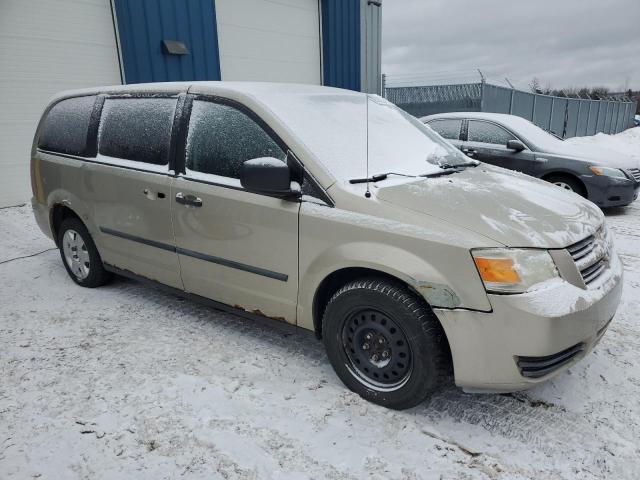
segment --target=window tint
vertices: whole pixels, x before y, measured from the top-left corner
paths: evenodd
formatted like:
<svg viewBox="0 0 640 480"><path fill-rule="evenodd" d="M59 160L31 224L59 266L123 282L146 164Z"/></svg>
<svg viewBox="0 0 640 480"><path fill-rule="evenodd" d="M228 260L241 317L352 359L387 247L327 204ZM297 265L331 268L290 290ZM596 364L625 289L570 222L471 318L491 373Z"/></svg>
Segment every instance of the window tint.
<svg viewBox="0 0 640 480"><path fill-rule="evenodd" d="M96 96L86 96L64 100L56 104L47 115L39 141L39 148L52 151L74 155L82 155L86 153L88 131Z"/></svg>
<svg viewBox="0 0 640 480"><path fill-rule="evenodd" d="M99 153L107 156L159 165L166 165L168 160L171 132L177 99L159 98L136 98L134 99L107 99L104 104L99 131Z"/></svg>
<svg viewBox="0 0 640 480"><path fill-rule="evenodd" d="M446 139L453 140L458 140L462 124L462 120L436 120L429 123L428 124L433 130L441 136Z"/></svg>
<svg viewBox="0 0 640 480"><path fill-rule="evenodd" d="M505 146L509 140L515 140L515 137L503 128L491 123L479 121L469 120L468 141L473 142L477 142Z"/></svg>
<svg viewBox="0 0 640 480"><path fill-rule="evenodd" d="M244 113L233 107L204 101L194 100L188 132L186 155L186 166L189 170L239 179L242 162L248 160L263 157L273 157L284 161L286 157L285 153L278 145L257 123Z"/></svg>

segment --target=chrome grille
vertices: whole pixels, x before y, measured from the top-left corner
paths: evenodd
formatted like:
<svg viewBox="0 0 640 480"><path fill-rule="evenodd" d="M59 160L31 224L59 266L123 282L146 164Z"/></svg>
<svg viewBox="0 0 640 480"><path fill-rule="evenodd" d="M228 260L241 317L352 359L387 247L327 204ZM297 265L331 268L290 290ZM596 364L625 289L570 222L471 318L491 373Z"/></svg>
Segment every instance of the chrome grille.
<svg viewBox="0 0 640 480"><path fill-rule="evenodd" d="M632 168L634 169L630 169L629 172L635 180L635 181L640 183L640 169L636 168Z"/></svg>
<svg viewBox="0 0 640 480"><path fill-rule="evenodd" d="M584 283L588 287L594 284L608 269L612 246L607 228L604 224L595 234L567 248L583 278Z"/></svg>

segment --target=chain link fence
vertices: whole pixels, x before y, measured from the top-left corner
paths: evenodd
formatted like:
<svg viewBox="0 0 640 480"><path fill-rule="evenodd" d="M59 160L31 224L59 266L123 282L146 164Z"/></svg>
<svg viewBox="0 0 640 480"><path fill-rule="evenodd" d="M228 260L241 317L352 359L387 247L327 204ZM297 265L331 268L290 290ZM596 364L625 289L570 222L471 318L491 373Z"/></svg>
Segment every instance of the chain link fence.
<svg viewBox="0 0 640 480"><path fill-rule="evenodd" d="M414 116L419 117L440 113L455 112L483 112L513 114L531 121L542 128L564 138L594 135L599 132L610 134L619 133L633 126L637 103L626 99L598 100L567 98L531 93L485 83L470 83L457 85L413 86L384 88L384 94L387 99Z"/></svg>

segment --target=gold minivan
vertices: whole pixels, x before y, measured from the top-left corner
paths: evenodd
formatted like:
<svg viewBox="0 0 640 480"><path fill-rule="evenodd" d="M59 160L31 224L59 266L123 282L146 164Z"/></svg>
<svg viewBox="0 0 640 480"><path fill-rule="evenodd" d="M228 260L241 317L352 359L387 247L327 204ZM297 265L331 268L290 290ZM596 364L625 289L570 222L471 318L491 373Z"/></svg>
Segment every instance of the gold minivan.
<svg viewBox="0 0 640 480"><path fill-rule="evenodd" d="M345 385L368 400L399 410L420 403L452 373L456 384L468 391L503 392L529 388L552 377L584 357L603 336L620 302L623 270L600 209L579 196L518 173L470 160L423 124L378 96L324 87L251 83L193 82L108 87L62 93L50 102L37 129L31 155L33 208L39 227L57 243L65 268L76 283L89 288L105 284L112 273L156 282L173 290L251 318L270 317L314 331L324 341L330 362Z"/></svg>

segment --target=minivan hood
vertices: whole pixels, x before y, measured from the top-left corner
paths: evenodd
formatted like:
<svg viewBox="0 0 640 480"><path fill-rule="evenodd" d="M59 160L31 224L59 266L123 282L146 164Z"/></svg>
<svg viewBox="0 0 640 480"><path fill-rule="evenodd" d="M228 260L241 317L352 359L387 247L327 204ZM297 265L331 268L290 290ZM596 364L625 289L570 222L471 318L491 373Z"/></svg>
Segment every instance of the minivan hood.
<svg viewBox="0 0 640 480"><path fill-rule="evenodd" d="M486 165L483 165L436 178L389 179L376 185L372 190L379 200L437 218L475 232L510 247L539 248L564 248L585 238L594 233L604 221L604 216L596 205L576 195L544 182L513 171Z"/></svg>

